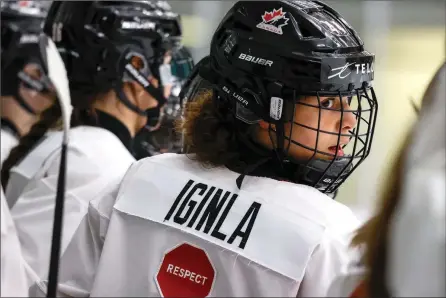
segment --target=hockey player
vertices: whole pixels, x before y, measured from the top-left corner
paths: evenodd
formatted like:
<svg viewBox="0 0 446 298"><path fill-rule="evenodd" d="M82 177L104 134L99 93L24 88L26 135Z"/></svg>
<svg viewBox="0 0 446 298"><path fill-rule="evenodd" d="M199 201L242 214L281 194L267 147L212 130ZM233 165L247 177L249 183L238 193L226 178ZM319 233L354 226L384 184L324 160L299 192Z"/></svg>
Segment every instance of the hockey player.
<svg viewBox="0 0 446 298"><path fill-rule="evenodd" d="M444 259L445 239L445 145L445 104L446 64L442 64L428 87L424 96L419 120L403 146L387 186L384 190L382 200L377 212L358 232L352 244L362 248L363 253L361 261L345 274L336 278L328 293L328 297L353 297L357 298L374 297L444 297L446 293L444 280L446 276Z"/></svg>
<svg viewBox="0 0 446 298"><path fill-rule="evenodd" d="M153 296L176 297L236 296L317 297L324 296L331 282L348 262L348 236L358 223L350 209L325 195L335 191L370 153L378 101L372 88L374 56L364 49L364 44L351 26L334 10L322 3L310 1L240 1L233 6L223 19L212 38L210 56L200 62L185 89L190 98L181 127L187 148L186 155L164 154L138 161L128 171L123 181L102 198L90 202L89 212L80 225L61 260L59 294L71 296Z"/></svg>
<svg viewBox="0 0 446 298"><path fill-rule="evenodd" d="M52 37L64 58L70 84L73 111L68 152L67 174L62 252L87 210L89 201L120 181L124 173L135 160L131 153L133 137L147 122L147 110L155 108L164 101L151 70L153 62L160 59L165 51L162 39L163 31L170 26L155 17L150 2L126 1L97 1L69 2L53 1L44 26L44 32ZM50 253L55 191L59 168L60 148L62 132L57 130L61 112L59 104L54 104L43 112L40 120L11 152L2 169L2 183L6 190L7 197L18 198L11 210L23 248L24 257L40 278L47 276ZM55 132L47 134L50 129Z"/></svg>
<svg viewBox="0 0 446 298"><path fill-rule="evenodd" d="M55 98L47 83L47 79L42 69L37 41L47 12L47 5L38 1L1 1L1 8L1 123L1 163L7 158L11 149L16 146L21 136L25 135L37 120L39 113L49 106Z"/></svg>
<svg viewBox="0 0 446 298"><path fill-rule="evenodd" d="M404 179L400 202L397 207L397 214L390 223L389 231L391 236L389 242L388 281L389 289L393 297L446 297L446 274L445 250L446 246L445 232L446 164L446 63L443 63L431 82L425 95L419 121L415 130L409 153L406 160Z"/></svg>

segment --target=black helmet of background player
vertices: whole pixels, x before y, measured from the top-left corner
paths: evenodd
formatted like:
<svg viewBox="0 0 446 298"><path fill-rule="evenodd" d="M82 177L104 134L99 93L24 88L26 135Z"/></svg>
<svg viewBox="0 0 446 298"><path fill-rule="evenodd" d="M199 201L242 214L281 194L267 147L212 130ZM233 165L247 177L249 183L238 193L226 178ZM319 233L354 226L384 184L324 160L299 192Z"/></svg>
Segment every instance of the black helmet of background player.
<svg viewBox="0 0 446 298"><path fill-rule="evenodd" d="M30 90L36 91L43 96L50 90L49 82L43 70L40 52L38 42L38 38L42 31L42 26L48 10L48 3L40 1L1 1L1 96L12 96L20 105L23 109L32 114L36 115L38 111L28 103L27 98L23 97L20 91L21 85Z"/></svg>
<svg viewBox="0 0 446 298"><path fill-rule="evenodd" d="M163 30L165 45L168 50L174 50L181 47L182 41L182 30L181 17L179 14L172 11L172 7L170 5L167 1L155 1L155 6L161 22L163 23L164 30Z"/></svg>
<svg viewBox="0 0 446 298"><path fill-rule="evenodd" d="M154 71L165 51L163 40L165 27L156 12L156 5L151 1L57 1L52 4L45 23L44 30L46 34L50 35L58 47L66 66L72 92L82 91L81 96L89 96L88 89L95 90L95 93L105 92L114 89L121 102L131 110L140 115L147 116L147 110L142 110L128 99L122 88L124 82L129 81L137 82L152 96L158 101L158 106L164 105L165 99L161 90L152 79L156 78Z"/></svg>
<svg viewBox="0 0 446 298"><path fill-rule="evenodd" d="M372 86L374 56L365 50L363 42L351 26L333 9L318 1L240 1L235 4L219 25L211 42L210 57L205 59L198 69L199 76L212 84L214 100L221 109L229 110L236 120L237 140L246 152L243 169L237 183L240 188L244 175L251 173L261 175L263 171L273 171L277 178L315 187L325 193L333 193L368 155L370 151L377 110L377 102ZM252 128L264 137L262 145L252 141Z"/></svg>

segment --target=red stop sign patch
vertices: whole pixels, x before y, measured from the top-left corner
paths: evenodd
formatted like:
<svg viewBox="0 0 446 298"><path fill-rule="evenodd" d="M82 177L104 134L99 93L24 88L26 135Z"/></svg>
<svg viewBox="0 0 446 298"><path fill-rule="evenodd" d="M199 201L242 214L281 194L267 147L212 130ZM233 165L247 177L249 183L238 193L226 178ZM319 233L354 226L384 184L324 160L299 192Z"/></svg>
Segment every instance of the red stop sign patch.
<svg viewBox="0 0 446 298"><path fill-rule="evenodd" d="M156 276L156 282L159 290L162 297L206 297L210 294L215 278L215 271L206 252L202 249L191 245L187 243L183 243L169 251L165 254L158 272Z"/></svg>

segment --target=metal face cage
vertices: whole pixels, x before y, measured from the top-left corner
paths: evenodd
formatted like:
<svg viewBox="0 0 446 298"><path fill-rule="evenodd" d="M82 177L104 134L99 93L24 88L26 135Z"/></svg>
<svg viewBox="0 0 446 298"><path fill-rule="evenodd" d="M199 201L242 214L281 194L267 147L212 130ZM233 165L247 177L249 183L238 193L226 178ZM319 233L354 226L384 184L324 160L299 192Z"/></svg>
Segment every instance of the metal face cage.
<svg viewBox="0 0 446 298"><path fill-rule="evenodd" d="M293 91L292 104L285 107L284 115L288 115L289 119L285 119L277 124L269 125L270 138L276 149L282 148L285 164L292 165L297 165L294 176L297 181L314 187L325 193L333 193L361 163L369 155L372 143L378 107L376 96L372 87L365 87L349 92L317 92L313 95L299 96ZM277 129L277 125L283 125L282 129ZM280 130L282 130L282 138L280 134Z"/></svg>

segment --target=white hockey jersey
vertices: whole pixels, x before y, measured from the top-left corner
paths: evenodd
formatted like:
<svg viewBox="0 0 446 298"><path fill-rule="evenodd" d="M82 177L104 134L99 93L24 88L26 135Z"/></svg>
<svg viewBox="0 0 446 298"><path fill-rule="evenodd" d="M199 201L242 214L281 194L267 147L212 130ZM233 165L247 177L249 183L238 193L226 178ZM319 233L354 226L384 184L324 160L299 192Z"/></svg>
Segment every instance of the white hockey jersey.
<svg viewBox="0 0 446 298"><path fill-rule="evenodd" d="M31 280L27 280L26 267L22 256L20 244L17 235L14 223L7 205L3 190L1 187L1 269L1 297L28 297L28 289L33 281Z"/></svg>
<svg viewBox="0 0 446 298"><path fill-rule="evenodd" d="M347 249L352 231L358 227L358 221L348 208L310 187L258 177L246 177L240 191L234 182L239 175L225 168L206 169L184 155L164 154L139 161L130 168L119 189L115 188L107 197L91 202L88 215L83 220L62 258L59 279L59 294L63 296L197 296L233 296L320 297L325 295L328 287L336 275L340 273L349 261Z"/></svg>
<svg viewBox="0 0 446 298"><path fill-rule="evenodd" d="M1 164L7 158L11 149L15 147L18 143L19 142L18 138L14 135L8 130L2 128L1 130L0 128L1 152L0 158Z"/></svg>
<svg viewBox="0 0 446 298"><path fill-rule="evenodd" d="M53 132L42 142L19 164L11 170L11 176L7 187L13 193L19 194L18 198L11 211L22 247L24 257L39 278L47 278L49 267L55 200L60 160L62 132ZM90 126L79 126L70 130L70 141L67 154L66 193L65 191L64 221L61 248L62 253L82 219L87 212L89 201L97 197L101 197L111 187L120 182L130 166L135 160L127 149L116 135L106 129Z"/></svg>
<svg viewBox="0 0 446 298"><path fill-rule="evenodd" d="M326 297L349 297L354 298L363 297L367 297L364 281L364 277L366 272L364 268L354 268L353 270L349 269L346 273L343 273L336 277L330 286L326 295Z"/></svg>

